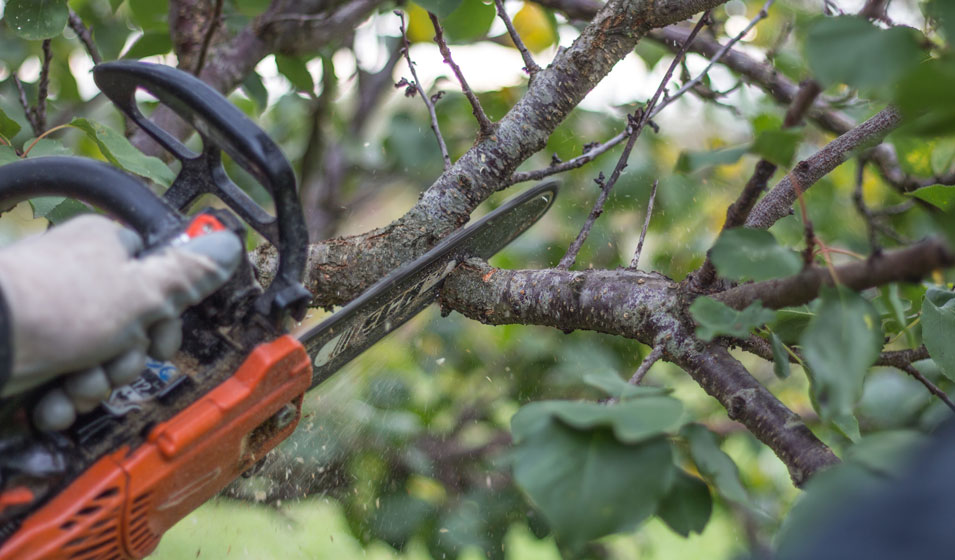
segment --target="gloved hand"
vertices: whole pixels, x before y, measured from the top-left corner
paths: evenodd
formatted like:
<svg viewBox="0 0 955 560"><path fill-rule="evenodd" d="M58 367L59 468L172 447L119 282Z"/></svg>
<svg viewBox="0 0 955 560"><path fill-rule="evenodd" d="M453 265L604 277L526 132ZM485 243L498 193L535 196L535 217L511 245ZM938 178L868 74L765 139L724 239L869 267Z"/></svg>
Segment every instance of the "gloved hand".
<svg viewBox="0 0 955 560"><path fill-rule="evenodd" d="M231 230L212 233L140 258L131 257L144 245L139 235L100 215L83 215L41 234L0 250L0 288L8 309L12 351L11 377L0 388L0 397L21 393L62 375L64 381L41 397L33 413L34 423L39 429L58 430L72 425L77 413L89 412L115 388L131 382L144 370L146 354L160 360L171 358L181 344L181 313L216 290L233 274L242 258L242 243Z"/></svg>

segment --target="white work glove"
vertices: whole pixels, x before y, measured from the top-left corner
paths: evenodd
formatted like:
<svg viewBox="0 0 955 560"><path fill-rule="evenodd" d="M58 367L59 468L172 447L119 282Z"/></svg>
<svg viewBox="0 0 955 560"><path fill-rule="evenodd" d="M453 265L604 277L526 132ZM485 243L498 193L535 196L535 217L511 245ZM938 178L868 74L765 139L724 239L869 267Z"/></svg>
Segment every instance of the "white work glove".
<svg viewBox="0 0 955 560"><path fill-rule="evenodd" d="M9 379L0 388L0 397L19 394L61 375L64 381L41 397L33 412L34 424L42 430L61 430L72 424L77 414L90 411L115 388L129 383L144 370L146 354L160 360L171 358L181 344L181 312L217 290L236 269L242 257L242 243L232 231L217 231L140 258L132 258L142 247L142 239L135 232L99 215L83 215L39 235L0 250L0 289L7 306L11 334L12 366Z"/></svg>

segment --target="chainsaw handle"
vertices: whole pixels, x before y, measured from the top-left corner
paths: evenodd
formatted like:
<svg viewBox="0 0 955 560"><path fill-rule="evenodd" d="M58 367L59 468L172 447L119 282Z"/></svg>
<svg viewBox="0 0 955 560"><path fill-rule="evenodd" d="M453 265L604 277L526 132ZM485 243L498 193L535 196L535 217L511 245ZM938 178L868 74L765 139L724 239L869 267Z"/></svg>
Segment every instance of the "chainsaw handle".
<svg viewBox="0 0 955 560"><path fill-rule="evenodd" d="M16 161L2 166L0 173L0 208L8 208L17 203L27 199L45 196L62 196L82 201L108 212L139 233L143 238L147 247L156 245L182 230L185 220L172 206L157 196L140 181L107 163L84 158L63 156L50 156Z"/></svg>
<svg viewBox="0 0 955 560"><path fill-rule="evenodd" d="M302 284L307 256L308 235L296 190L294 173L278 146L254 123L219 93L191 74L166 66L133 61L115 61L97 65L93 72L96 84L127 116L182 163L182 171L163 197L183 213L201 194L210 193L220 198L245 221L278 249L280 254L278 270L275 279L257 303L257 310L278 321L286 310L299 320L303 317L311 296ZM143 115L136 102L135 95L138 88L147 91L197 130L203 141L203 153L197 154ZM225 152L264 186L274 200L275 216L269 214L228 178L221 165L221 151Z"/></svg>

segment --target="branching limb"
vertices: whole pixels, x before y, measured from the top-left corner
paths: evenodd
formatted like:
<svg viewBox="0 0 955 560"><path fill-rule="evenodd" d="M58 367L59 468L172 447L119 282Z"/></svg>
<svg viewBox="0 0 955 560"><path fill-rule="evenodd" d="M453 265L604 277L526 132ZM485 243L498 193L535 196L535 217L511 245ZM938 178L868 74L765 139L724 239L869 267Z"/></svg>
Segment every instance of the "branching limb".
<svg viewBox="0 0 955 560"><path fill-rule="evenodd" d="M857 291L894 282L912 282L920 280L934 271L955 265L955 253L940 239L929 239L903 249L882 252L863 261L846 264L834 268L840 284ZM738 286L711 296L729 306L740 310L759 299L766 308L775 309L807 303L817 297L821 286L834 284L831 270L826 267L813 266L793 276Z"/></svg>
<svg viewBox="0 0 955 560"><path fill-rule="evenodd" d="M883 352L875 365L891 366L903 371L924 385L930 392L941 400L955 413L955 403L950 399L948 395L912 365L912 362L929 358L928 352L923 345L919 348L914 350L907 350L891 352Z"/></svg>
<svg viewBox="0 0 955 560"><path fill-rule="evenodd" d="M525 64L524 70L533 78L540 69L514 27L512 22L506 11L502 0L495 0L495 4L497 9L497 14L505 25L508 32L514 44L520 52Z"/></svg>
<svg viewBox="0 0 955 560"><path fill-rule="evenodd" d="M686 92L691 90L703 80L712 68L733 46L750 32L759 22L768 17L768 10L775 0L767 0L763 7L744 29L730 40L718 51L713 56L704 70L694 78L685 83L679 90L662 101L658 106L654 108L650 116L655 116L667 106L671 103L685 94ZM687 42L691 43L696 34L691 32L691 36L684 42L683 57L689 45Z"/></svg>
<svg viewBox="0 0 955 560"><path fill-rule="evenodd" d="M766 190L768 183L778 167L765 159L760 159L755 166L754 172L737 199L728 207L726 219L721 231L741 226L745 224L760 195ZM786 113L783 124L783 128L790 128L798 125L807 111L822 90L819 84L811 79L802 84L794 99ZM716 280L716 270L708 252L703 264L693 276L693 288L698 291L704 290Z"/></svg>
<svg viewBox="0 0 955 560"><path fill-rule="evenodd" d="M814 473L839 461L830 449L818 440L799 418L755 379L723 348L715 344L704 344L695 338L692 326L675 319L681 296L677 285L661 275L630 270L603 271L527 270L519 271L494 269L480 260L469 260L449 276L441 291L441 306L487 324L538 324L565 330L578 328L620 335L637 340L652 347L663 346L662 358L677 364L726 408L730 417L742 423L786 464L795 484L800 485Z"/></svg>
<svg viewBox="0 0 955 560"><path fill-rule="evenodd" d="M440 130L435 108L433 102L423 88L417 75L414 62L410 59L410 44L407 37L403 12L395 11L396 15L400 18L400 31L402 36L403 46L402 51L412 75L413 80L410 85L419 95L426 107L429 113L431 122L431 127L436 137L437 142L443 158L445 172L451 167L451 161L447 146ZM406 84L399 81L396 87Z"/></svg>
<svg viewBox="0 0 955 560"><path fill-rule="evenodd" d="M87 51L94 64L98 64L102 62L102 57L92 38L89 28L86 27L81 19L71 7L69 11L68 23L71 29L75 32Z"/></svg>
<svg viewBox="0 0 955 560"><path fill-rule="evenodd" d="M492 135L494 131L494 125L486 115L477 97L468 84L460 68L454 61L451 55L450 49L444 37L442 28L437 18L434 14L429 12L429 16L434 27L435 33L435 40L444 59L444 62L448 64L457 78L461 86L463 92L471 105L473 114L478 122L480 129L478 138Z"/></svg>
<svg viewBox="0 0 955 560"><path fill-rule="evenodd" d="M637 139L644 128L649 122L658 101L670 80L675 69L682 61L686 53L686 49L706 22L709 16L709 9L700 18L690 35L684 48L675 56L656 91L646 105L628 117L628 128L632 128L627 142L609 179L605 180L602 175L597 179L597 184L601 187L601 191L583 227L558 264L557 268L566 270L572 266L596 219L602 214L604 205L612 189L626 166Z"/></svg>
<svg viewBox="0 0 955 560"><path fill-rule="evenodd" d="M422 254L436 242L468 221L473 210L510 178L518 166L544 147L552 132L618 61L631 52L638 39L652 29L685 19L706 9L721 4L724 0L609 0L571 46L558 52L550 65L540 71L523 96L497 123L494 135L479 140L427 189L413 208L390 225L364 234L311 245L306 286L315 295L314 304L320 307L348 302L388 272ZM259 272L273 270L275 253L264 248L252 255Z"/></svg>

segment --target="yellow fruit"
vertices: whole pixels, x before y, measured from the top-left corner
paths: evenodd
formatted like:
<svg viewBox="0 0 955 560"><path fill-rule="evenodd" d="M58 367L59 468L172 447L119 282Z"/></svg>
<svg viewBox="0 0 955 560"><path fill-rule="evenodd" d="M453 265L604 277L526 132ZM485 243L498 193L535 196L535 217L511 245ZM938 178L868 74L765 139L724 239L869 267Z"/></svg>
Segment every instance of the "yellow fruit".
<svg viewBox="0 0 955 560"><path fill-rule="evenodd" d="M512 21L516 30L527 48L534 52L539 52L555 44L557 40L556 30L553 25L544 8L535 3L525 3L521 9L513 16Z"/></svg>
<svg viewBox="0 0 955 560"><path fill-rule="evenodd" d="M434 28L432 24L427 11L416 4L409 2L406 9L407 21L407 37L410 43L423 42L431 42L434 36Z"/></svg>

